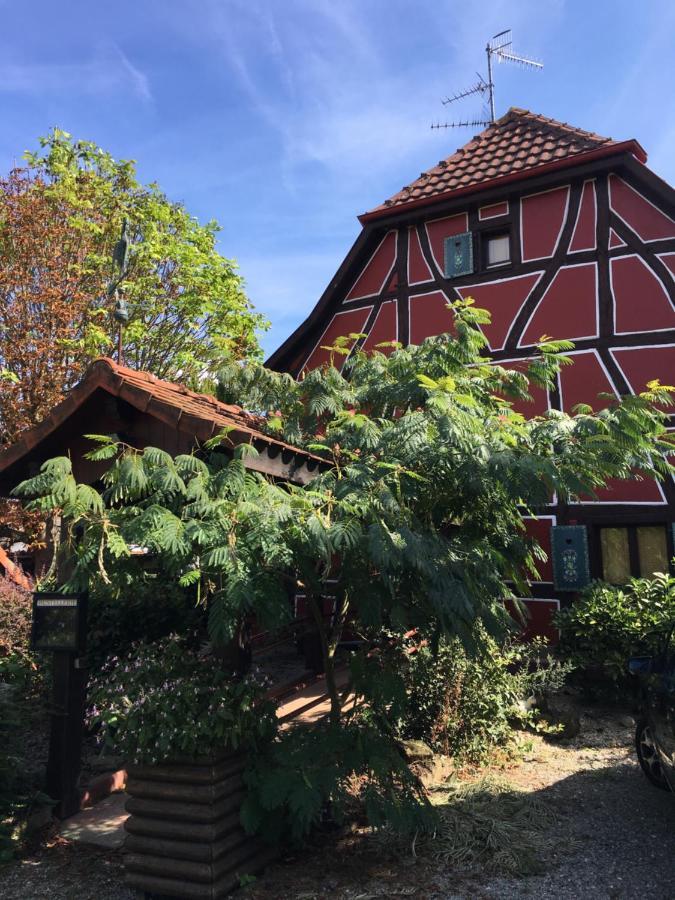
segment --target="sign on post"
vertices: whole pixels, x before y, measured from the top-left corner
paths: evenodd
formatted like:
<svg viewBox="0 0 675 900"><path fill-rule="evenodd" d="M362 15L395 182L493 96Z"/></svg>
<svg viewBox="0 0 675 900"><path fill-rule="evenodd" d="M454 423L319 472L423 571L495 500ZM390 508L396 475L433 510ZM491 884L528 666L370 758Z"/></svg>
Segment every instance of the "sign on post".
<svg viewBox="0 0 675 900"><path fill-rule="evenodd" d="M33 593L33 612L31 642L31 648L36 650L80 653L84 651L86 642L86 611L87 599L86 594L67 595L56 593L38 593Z"/></svg>

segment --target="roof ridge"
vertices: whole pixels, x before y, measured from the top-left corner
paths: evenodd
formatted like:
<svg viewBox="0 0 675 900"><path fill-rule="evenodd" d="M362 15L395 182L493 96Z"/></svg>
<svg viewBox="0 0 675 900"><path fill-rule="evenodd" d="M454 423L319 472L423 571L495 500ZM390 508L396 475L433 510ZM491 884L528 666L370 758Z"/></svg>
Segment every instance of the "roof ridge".
<svg viewBox="0 0 675 900"><path fill-rule="evenodd" d="M519 107L511 107L506 113L477 134L447 157L425 171L416 179L366 215L382 214L391 208L473 186L508 175L521 174L525 177L527 172L553 162L558 162L615 145L632 152L639 157L644 152L637 142L618 142L613 139Z"/></svg>
<svg viewBox="0 0 675 900"><path fill-rule="evenodd" d="M182 384L161 379L152 373L125 366L108 357L98 357L93 363L85 377L94 370L95 366L103 364L115 374L125 378L130 378L151 383L158 386L163 387L174 393L179 393L184 396L188 396L210 405L215 409L227 411L229 414L238 415L251 421L260 422L262 418L238 405L225 403L212 395L194 391Z"/></svg>
<svg viewBox="0 0 675 900"><path fill-rule="evenodd" d="M137 370L117 362L112 357L98 357L93 361L92 366L99 364L103 364L110 368L114 373L118 374L127 375L140 378L143 380L154 382L160 380L153 373L143 370Z"/></svg>
<svg viewBox="0 0 675 900"><path fill-rule="evenodd" d="M555 119L526 109L515 107L511 107L502 119L504 119L512 113L521 118L527 117L535 121L547 124L552 127L561 129L605 143L613 140L613 138L600 135L600 134Z"/></svg>

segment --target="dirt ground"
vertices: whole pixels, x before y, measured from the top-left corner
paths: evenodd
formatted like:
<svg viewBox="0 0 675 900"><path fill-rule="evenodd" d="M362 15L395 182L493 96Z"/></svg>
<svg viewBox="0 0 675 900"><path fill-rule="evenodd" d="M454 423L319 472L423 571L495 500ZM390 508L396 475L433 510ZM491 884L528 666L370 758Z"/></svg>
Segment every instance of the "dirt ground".
<svg viewBox="0 0 675 900"><path fill-rule="evenodd" d="M366 833L323 836L300 853L273 866L240 893L242 900L371 900L412 896L416 900L470 900L528 898L563 900L582 897L596 900L649 897L658 900L675 899L675 797L650 786L640 771L632 750L633 726L629 717L616 712L586 709L579 736L566 742L552 743L531 735L521 735L521 759L502 763L500 772L508 781L533 792L553 809L557 817L548 834L556 848L541 860L546 874L519 878L453 870L431 858L415 857L408 849L390 848ZM120 854L106 855L80 849L59 840L0 871L0 897L21 900L52 898L63 900L128 900L135 896L123 886Z"/></svg>

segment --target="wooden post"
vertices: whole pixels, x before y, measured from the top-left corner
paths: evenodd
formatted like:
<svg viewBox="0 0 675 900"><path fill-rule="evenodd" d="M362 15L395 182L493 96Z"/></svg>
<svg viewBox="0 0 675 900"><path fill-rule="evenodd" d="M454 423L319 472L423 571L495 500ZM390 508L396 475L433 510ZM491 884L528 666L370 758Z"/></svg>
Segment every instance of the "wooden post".
<svg viewBox="0 0 675 900"><path fill-rule="evenodd" d="M49 750L46 778L46 793L57 802L53 813L59 818L68 818L80 809L80 801L78 783L81 761L86 680L86 670L78 665L77 654L67 651L55 651L53 655L53 678Z"/></svg>

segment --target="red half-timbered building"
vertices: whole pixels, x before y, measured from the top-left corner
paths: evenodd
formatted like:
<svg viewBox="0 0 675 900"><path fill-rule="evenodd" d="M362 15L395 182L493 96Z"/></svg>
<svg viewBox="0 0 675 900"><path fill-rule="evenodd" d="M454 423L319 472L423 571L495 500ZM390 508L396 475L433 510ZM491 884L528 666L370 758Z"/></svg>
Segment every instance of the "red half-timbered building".
<svg viewBox="0 0 675 900"><path fill-rule="evenodd" d="M518 406L528 416L553 408L571 412L580 401L597 409L610 401L597 395L639 392L652 379L675 383L675 191L646 167L646 153L636 140L615 141L515 107L472 140L381 205L359 217L364 228L312 313L268 360L270 367L298 374L329 361L324 346L351 332L367 334L356 344L368 350L387 340L413 344L451 329L448 300L471 297L493 317L485 331L492 359L508 367L530 356L542 335L574 340L574 365L563 369L553 391L535 390L532 402ZM612 581L667 568L674 551L675 484L640 481L612 483L596 500L564 508L554 504L529 526L551 556L550 527L556 524L586 524L591 575ZM543 625L558 604L550 561L541 568L542 581L533 585L532 614Z"/></svg>

